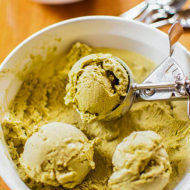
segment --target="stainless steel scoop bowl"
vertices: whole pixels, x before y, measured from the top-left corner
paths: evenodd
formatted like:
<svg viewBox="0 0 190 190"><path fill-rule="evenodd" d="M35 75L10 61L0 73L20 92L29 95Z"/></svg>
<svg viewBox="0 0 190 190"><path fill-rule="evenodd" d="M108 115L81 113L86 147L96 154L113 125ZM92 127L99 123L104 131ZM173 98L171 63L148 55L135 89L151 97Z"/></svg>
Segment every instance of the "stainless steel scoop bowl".
<svg viewBox="0 0 190 190"><path fill-rule="evenodd" d="M107 116L108 119L114 117L114 114L120 110L122 114L126 113L130 108L134 102L141 101L146 101L169 100L184 100L184 99L188 100L188 115L190 119L190 105L189 101L190 93L190 80L186 77L184 75L183 71L172 57L174 49L174 45L178 40L183 33L183 29L181 25L177 22L172 25L169 31L170 54L152 73L148 76L142 84L138 84L134 82L132 73L128 67L125 62L118 58L116 58L126 70L129 76L129 86L127 91L127 95L121 104Z"/></svg>

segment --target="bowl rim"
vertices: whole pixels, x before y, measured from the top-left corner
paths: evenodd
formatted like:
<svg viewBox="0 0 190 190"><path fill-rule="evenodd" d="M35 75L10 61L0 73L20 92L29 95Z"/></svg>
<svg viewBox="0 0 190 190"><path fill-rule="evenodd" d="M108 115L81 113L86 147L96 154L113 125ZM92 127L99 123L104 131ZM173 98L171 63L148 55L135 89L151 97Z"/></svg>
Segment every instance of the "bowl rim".
<svg viewBox="0 0 190 190"><path fill-rule="evenodd" d="M167 34L160 30L151 26L135 20L130 20L122 17L116 16L93 15L94 16L85 16L74 18L69 19L62 21L56 23L48 26L34 33L28 37L15 47L5 58L1 63L0 66L0 71L2 70L6 63L12 56L16 54L16 53L20 48L26 44L31 40L41 34L54 28L67 24L83 21L92 20L106 20L113 21L126 22L134 24L138 26L140 26L152 31L158 34L166 37L167 35ZM179 41L178 44L190 57L190 52L188 51L186 47L184 47Z"/></svg>

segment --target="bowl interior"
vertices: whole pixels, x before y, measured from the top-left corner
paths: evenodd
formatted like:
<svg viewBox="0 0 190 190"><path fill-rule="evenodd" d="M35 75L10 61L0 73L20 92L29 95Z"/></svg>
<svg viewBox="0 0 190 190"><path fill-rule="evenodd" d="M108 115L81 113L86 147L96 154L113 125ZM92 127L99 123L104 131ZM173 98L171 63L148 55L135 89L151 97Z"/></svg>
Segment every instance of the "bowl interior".
<svg viewBox="0 0 190 190"><path fill-rule="evenodd" d="M125 49L137 52L149 58L158 64L169 54L169 42L167 36L158 30L134 21L128 21L122 18L102 16L93 16L91 17L83 17L62 22L51 26L35 34L26 40L13 50L0 67L1 72L0 75L0 113L3 114L8 108L9 103L15 96L22 83L22 82L17 76L24 73L31 64L33 55L39 55L45 58L50 50L56 48L56 54L67 50L74 42L79 41L84 42L92 46ZM25 185L19 178L13 165L10 158L3 139L3 133L1 129L0 134L0 153L0 174L12 190L13 189L28 189ZM184 71L185 75L190 76L190 56L187 50L179 44L176 45L174 56ZM177 187L176 186L175 190L189 189L188 181L190 180L190 174L187 174Z"/></svg>

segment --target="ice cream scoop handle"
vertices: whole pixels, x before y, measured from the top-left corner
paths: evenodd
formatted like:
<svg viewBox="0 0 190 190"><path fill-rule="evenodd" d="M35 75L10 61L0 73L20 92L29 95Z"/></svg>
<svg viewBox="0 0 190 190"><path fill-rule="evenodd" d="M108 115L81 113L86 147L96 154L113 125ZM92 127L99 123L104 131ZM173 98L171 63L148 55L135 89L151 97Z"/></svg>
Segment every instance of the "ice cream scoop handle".
<svg viewBox="0 0 190 190"><path fill-rule="evenodd" d="M178 22L175 22L169 30L168 32L169 36L170 46L170 55L171 57L174 50L174 46L173 48L174 45L179 39L184 32L182 25Z"/></svg>
<svg viewBox="0 0 190 190"><path fill-rule="evenodd" d="M165 100L178 100L176 101L183 100L188 100L187 105L187 111L189 119L190 119L190 80L186 78L184 80L172 82L158 83L148 83L138 84L134 83L132 86L132 88L135 92L135 97L136 101L146 101ZM164 93L163 94L166 92L171 92L170 94L172 95L168 96L162 96L162 98L160 98L160 93Z"/></svg>
<svg viewBox="0 0 190 190"><path fill-rule="evenodd" d="M160 83L146 83L140 84L134 83L132 86L132 87L135 91L138 90L144 90L153 88L156 89L163 89L176 88L177 86L178 85L174 82L169 83L167 82L164 82Z"/></svg>
<svg viewBox="0 0 190 190"><path fill-rule="evenodd" d="M136 83L132 84L132 89L138 94L141 99L141 100L145 100L149 101L154 100L160 100L160 96L155 94L157 93L161 93L172 92L170 97L166 96L161 100L173 100L171 99L181 100L188 99L190 95L190 80L187 79L183 81L168 82L152 83L148 83L138 84Z"/></svg>

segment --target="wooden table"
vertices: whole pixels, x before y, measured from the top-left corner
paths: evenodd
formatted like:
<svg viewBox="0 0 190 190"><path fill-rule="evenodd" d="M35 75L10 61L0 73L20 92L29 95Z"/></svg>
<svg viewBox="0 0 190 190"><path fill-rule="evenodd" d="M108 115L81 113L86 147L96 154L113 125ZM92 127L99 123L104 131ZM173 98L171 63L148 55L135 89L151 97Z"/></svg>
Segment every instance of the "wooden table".
<svg viewBox="0 0 190 190"><path fill-rule="evenodd" d="M76 17L90 15L113 15L117 16L141 2L143 0L85 0L81 2L73 4L67 5L55 6L43 5L35 3L30 0L0 0L0 64L7 55L8 55L11 50L16 47L19 43L32 34L37 31L47 26L60 21L71 18ZM186 48L190 50L190 30L186 30L184 35L181 37L180 41ZM0 190L7 190L9 189L2 180L0 177ZM160 29L166 32L169 28L168 26ZM190 4L189 1L186 6L187 8Z"/></svg>

